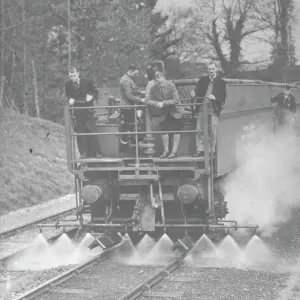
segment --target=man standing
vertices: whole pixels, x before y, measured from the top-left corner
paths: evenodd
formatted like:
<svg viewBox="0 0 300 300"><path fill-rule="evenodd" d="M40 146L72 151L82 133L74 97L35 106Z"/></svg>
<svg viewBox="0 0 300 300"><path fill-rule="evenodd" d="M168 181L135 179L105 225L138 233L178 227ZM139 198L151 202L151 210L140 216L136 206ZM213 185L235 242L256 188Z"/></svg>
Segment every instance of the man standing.
<svg viewBox="0 0 300 300"><path fill-rule="evenodd" d="M173 135L173 146L170 154L169 149L169 134L165 133L161 136L164 149L163 154L159 157L164 158L177 158L177 152L180 141L180 131L183 125L183 121L182 119L184 110L182 106L177 106L175 105L180 104L179 97L176 87L174 83L165 79L164 73L164 66L163 62L157 62L154 68L155 72L155 83L150 89L149 95L147 95L146 104L159 109L160 121L160 131L179 131Z"/></svg>
<svg viewBox="0 0 300 300"><path fill-rule="evenodd" d="M291 86L287 85L285 87L285 91L272 98L271 99L272 104L273 103L277 102L276 115L277 121L279 126L282 127L286 125L290 127L292 129L295 123L296 107L296 103L295 98L291 93Z"/></svg>
<svg viewBox="0 0 300 300"><path fill-rule="evenodd" d="M79 77L79 71L73 66L69 71L70 80L66 82L65 87L66 95L70 106L79 107L84 107L88 106L92 108L86 109L74 109L75 124L75 131L78 133L93 133L97 132L96 121L94 116L93 101L97 99L99 92L94 86L92 81ZM81 159L85 159L89 156L94 156L97 158L101 158L100 146L98 136L93 135L89 136L79 135L81 136L77 136L77 143L79 151L81 155Z"/></svg>
<svg viewBox="0 0 300 300"><path fill-rule="evenodd" d="M126 74L121 77L120 84L119 83L120 89L121 105L141 105L145 102L144 95L142 92L140 92L134 81L138 75L139 74L139 70L136 66L132 65L130 65ZM130 108L122 108L122 112L124 119L124 123L127 124L134 123L135 118L134 115L134 110Z"/></svg>
<svg viewBox="0 0 300 300"><path fill-rule="evenodd" d="M155 77L154 64L149 64L146 69L146 73L148 81L148 82L146 86L145 93L145 97L146 99L149 98L150 93L150 89L151 89L154 84L155 86Z"/></svg>
<svg viewBox="0 0 300 300"><path fill-rule="evenodd" d="M210 120L212 131L212 139L211 143L212 147L211 152L215 153L217 135L219 118L221 111L224 107L226 96L226 82L217 75L217 66L215 62L210 62L208 65L208 76L201 77L198 82L194 91L191 92L191 96L196 98L196 103L203 103L204 98L210 101L212 110L211 111L211 116ZM203 132L196 132L196 152L193 156L195 157L200 156L204 156ZM203 130L203 113L199 110L199 106L196 107L197 117L197 121L196 130Z"/></svg>

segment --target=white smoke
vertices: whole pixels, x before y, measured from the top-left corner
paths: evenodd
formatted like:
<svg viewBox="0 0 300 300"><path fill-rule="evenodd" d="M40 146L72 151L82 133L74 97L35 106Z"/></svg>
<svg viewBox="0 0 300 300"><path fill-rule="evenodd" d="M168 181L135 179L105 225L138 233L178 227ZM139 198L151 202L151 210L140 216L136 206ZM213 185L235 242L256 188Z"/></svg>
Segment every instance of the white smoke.
<svg viewBox="0 0 300 300"><path fill-rule="evenodd" d="M237 150L239 166L235 172L229 176L224 185L225 197L228 204L229 213L226 218L236 220L240 223L250 223L259 225L263 235L269 235L276 230L277 226L289 220L294 209L300 207L300 195L299 191L300 183L300 157L299 153L300 145L300 141L298 137L294 135L292 131L285 130L275 135L271 134L257 137L246 145Z"/></svg>

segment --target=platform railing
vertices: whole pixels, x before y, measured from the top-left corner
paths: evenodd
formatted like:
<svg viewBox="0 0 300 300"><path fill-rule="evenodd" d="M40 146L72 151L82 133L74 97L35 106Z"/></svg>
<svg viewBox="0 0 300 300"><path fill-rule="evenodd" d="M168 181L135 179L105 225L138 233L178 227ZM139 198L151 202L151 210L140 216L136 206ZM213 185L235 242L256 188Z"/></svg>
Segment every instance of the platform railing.
<svg viewBox="0 0 300 300"><path fill-rule="evenodd" d="M117 136L126 135L134 135L136 140L135 147L135 164L137 168L140 164L139 149L138 138L140 135L169 134L195 133L195 135L200 132L203 132L204 148L204 156L205 170L209 171L210 165L209 149L210 149L209 143L211 140L211 132L209 132L209 116L211 113L210 106L208 101L203 101L203 103L190 103L178 104L175 106L190 106L194 107L199 106L199 113L203 113L203 129L199 130L195 129L195 130L166 131L160 130L154 131L150 128L148 128L144 131L138 131L137 110L143 108L150 108L146 105L115 105L93 106L82 106L78 107L70 106L65 106L65 130L66 136L67 158L69 171L74 174L74 170L76 169L76 164L74 163L76 155L75 154L75 140L76 136L105 136L113 135ZM84 133L76 133L73 126L74 112L75 110L94 109L92 110L99 109L105 110L106 109L112 110L121 109L124 108L130 108L134 110L134 131L126 132L114 131L116 132L106 132ZM189 100L191 99L181 99L181 101ZM75 102L83 104L87 102ZM175 157L172 162L176 161Z"/></svg>

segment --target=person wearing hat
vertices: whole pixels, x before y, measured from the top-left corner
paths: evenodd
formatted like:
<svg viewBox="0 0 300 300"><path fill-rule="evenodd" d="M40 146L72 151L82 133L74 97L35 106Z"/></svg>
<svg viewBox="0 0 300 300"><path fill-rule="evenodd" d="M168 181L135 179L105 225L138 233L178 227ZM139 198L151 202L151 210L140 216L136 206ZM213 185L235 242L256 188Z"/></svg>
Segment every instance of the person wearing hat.
<svg viewBox="0 0 300 300"><path fill-rule="evenodd" d="M136 105L134 104L141 105L145 103L145 101L144 94L140 91L139 90L134 81L137 77L139 74L139 70L137 66L133 65L129 65L127 72L122 77L119 84L121 101L121 105ZM134 123L135 118L134 115L134 110L129 108L123 108L121 109L123 116L125 125L126 124Z"/></svg>
<svg viewBox="0 0 300 300"><path fill-rule="evenodd" d="M278 95L272 98L271 99L272 104L277 102L276 112L276 116L279 127L288 126L292 128L293 127L295 123L296 107L296 103L295 98L291 93L291 86L286 84L284 92L279 93Z"/></svg>
<svg viewBox="0 0 300 300"><path fill-rule="evenodd" d="M94 116L93 101L98 99L99 92L94 85L92 81L84 78L80 78L79 73L76 67L71 67L69 71L69 76L70 80L65 83L65 90L69 105L75 107L92 107L88 109L74 109L75 125L75 131L78 133L93 133L97 132L96 121ZM89 136L79 135L81 136L77 136L77 144L82 160L90 156L98 158L102 158L98 136L93 135Z"/></svg>
<svg viewBox="0 0 300 300"><path fill-rule="evenodd" d="M164 65L162 61L155 62L154 71L155 84L150 88L149 95L147 95L145 104L153 108L159 109L158 113L160 117L160 131L181 131L183 124L183 113L184 111L182 106L177 106L177 104L180 104L179 97L176 87L174 83L165 79L165 72ZM164 149L163 154L159 157L164 158L177 158L177 152L180 141L180 133L173 134L173 146L171 151L169 151L169 143L170 137L168 133L163 133L161 137Z"/></svg>

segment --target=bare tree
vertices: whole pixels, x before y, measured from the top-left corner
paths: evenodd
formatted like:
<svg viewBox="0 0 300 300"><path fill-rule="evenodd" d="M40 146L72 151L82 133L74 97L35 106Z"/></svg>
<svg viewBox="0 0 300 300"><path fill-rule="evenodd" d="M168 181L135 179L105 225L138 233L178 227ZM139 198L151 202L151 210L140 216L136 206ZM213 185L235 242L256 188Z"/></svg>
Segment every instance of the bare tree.
<svg viewBox="0 0 300 300"><path fill-rule="evenodd" d="M255 7L257 14L258 20L266 26L269 30L269 34L266 41L272 46L272 51L273 59L274 63L279 64L282 66L290 65L295 63L295 60L293 51L294 47L291 32L291 26L295 25L294 6L294 0L268 0L257 3Z"/></svg>
<svg viewBox="0 0 300 300"><path fill-rule="evenodd" d="M36 113L36 117L39 118L40 118L40 111L39 107L38 92L37 80L36 71L35 62L33 59L31 62L32 66L32 70L33 74L32 82L34 93L34 100Z"/></svg>
<svg viewBox="0 0 300 300"><path fill-rule="evenodd" d="M195 0L195 4L185 13L175 12L176 17L173 18L173 27L181 28L184 35L183 43L189 41L185 46L185 50L194 56L198 54L200 59L210 59L219 61L222 67L223 71L229 75L236 73L243 64L247 64L250 62L245 60L243 54L243 43L248 39L252 38L257 32L265 30L268 26L257 19L257 13L255 9L255 4L258 0ZM180 20L180 17L186 20Z"/></svg>

